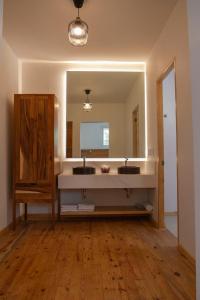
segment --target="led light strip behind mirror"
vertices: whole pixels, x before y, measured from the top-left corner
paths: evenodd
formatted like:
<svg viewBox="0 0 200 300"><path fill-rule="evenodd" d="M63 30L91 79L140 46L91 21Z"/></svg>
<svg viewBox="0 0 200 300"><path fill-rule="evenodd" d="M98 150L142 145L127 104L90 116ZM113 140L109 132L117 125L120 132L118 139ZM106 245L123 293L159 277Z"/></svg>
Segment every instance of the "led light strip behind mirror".
<svg viewBox="0 0 200 300"><path fill-rule="evenodd" d="M148 148L147 115L147 91L146 68L146 62L137 62L105 61L71 61L69 62L64 62L67 66L64 74L63 75L63 93L62 118L63 122L62 123L62 142L63 146L62 155L63 159L67 161L74 162L82 161L82 158L66 158L66 132L67 110L67 72L73 71L88 72L86 71L107 72L144 72L144 92L145 98L144 96L145 106L145 157L139 158L129 158L130 161L143 161L147 160L148 152ZM124 158L104 158L102 159L88 158L89 161L105 161L103 162L110 161L124 161Z"/></svg>

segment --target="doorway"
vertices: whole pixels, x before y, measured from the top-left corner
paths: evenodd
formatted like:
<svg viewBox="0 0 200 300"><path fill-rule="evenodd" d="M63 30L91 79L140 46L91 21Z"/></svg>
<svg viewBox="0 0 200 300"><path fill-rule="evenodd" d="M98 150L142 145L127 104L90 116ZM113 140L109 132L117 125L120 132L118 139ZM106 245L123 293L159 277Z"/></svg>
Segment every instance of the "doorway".
<svg viewBox="0 0 200 300"><path fill-rule="evenodd" d="M133 152L133 157L138 157L139 153L139 106L137 105L132 114L132 124L133 128L132 132L132 136L133 144L132 142Z"/></svg>
<svg viewBox="0 0 200 300"><path fill-rule="evenodd" d="M158 213L159 227L165 227L178 239L178 204L177 181L177 136L176 113L176 94L175 63L173 62L161 76L157 82L158 96L158 153L159 157L158 170L158 202L159 206Z"/></svg>

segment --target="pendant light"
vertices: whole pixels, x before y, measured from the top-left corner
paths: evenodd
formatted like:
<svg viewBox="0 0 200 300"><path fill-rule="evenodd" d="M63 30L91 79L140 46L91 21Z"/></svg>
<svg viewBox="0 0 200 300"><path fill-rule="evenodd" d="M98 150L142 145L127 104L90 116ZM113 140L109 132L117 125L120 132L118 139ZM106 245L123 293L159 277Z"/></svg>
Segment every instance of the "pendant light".
<svg viewBox="0 0 200 300"><path fill-rule="evenodd" d="M79 16L79 9L83 6L84 0L73 0L74 4L74 5L78 10L78 15L76 19L71 22L70 23L68 27L68 35L70 43L75 46L83 46L87 44L88 36L88 26L84 21L83 22Z"/></svg>
<svg viewBox="0 0 200 300"><path fill-rule="evenodd" d="M87 112L91 111L92 109L92 104L93 103L89 102L89 95L91 91L90 89L86 89L85 92L86 96L86 100L83 105L83 110Z"/></svg>

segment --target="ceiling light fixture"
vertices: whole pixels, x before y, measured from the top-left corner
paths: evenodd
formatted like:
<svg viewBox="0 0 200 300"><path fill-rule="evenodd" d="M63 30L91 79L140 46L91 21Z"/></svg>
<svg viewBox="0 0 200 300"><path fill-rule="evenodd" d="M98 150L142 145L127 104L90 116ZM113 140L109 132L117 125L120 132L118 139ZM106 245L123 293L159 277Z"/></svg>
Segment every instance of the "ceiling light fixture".
<svg viewBox="0 0 200 300"><path fill-rule="evenodd" d="M75 46L83 46L87 44L88 36L88 26L84 21L83 22L79 16L79 9L83 6L84 0L73 0L74 4L74 5L78 10L78 15L76 19L71 22L70 23L68 27L68 35L70 43Z"/></svg>
<svg viewBox="0 0 200 300"><path fill-rule="evenodd" d="M86 100L83 105L83 110L87 112L91 111L92 109L92 104L93 103L89 102L89 95L91 91L90 89L86 89L85 92L86 96Z"/></svg>

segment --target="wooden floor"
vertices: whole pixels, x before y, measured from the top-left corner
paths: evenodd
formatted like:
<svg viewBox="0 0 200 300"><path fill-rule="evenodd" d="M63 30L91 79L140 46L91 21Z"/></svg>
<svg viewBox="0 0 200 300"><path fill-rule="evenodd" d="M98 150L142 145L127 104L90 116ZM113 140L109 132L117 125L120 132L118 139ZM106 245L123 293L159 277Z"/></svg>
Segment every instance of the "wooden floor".
<svg viewBox="0 0 200 300"><path fill-rule="evenodd" d="M28 226L26 231L16 243L0 264L0 299L31 300L29 299L86 300L118 300L147 299L162 300L195 299L195 278L193 266L176 250L174 239L168 231L159 231L150 226L146 221L130 220L93 220L62 222L56 225L56 230L52 231L48 222L33 223Z"/></svg>

